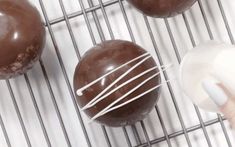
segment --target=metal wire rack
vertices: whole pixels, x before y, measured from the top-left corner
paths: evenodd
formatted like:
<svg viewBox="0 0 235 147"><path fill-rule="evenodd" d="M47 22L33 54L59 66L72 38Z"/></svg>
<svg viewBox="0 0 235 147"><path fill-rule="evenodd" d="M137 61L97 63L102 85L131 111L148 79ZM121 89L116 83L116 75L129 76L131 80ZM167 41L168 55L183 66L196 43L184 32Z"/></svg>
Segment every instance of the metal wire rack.
<svg viewBox="0 0 235 147"><path fill-rule="evenodd" d="M169 61L175 63L177 68L186 49L194 47L201 41L211 39L218 39L234 44L233 30L230 26L235 22L231 17L230 11L225 11L222 0L198 0L192 9L174 18L158 19L150 18L137 12L123 0L86 0L77 0L77 5L80 9L68 13L69 9L65 3L70 3L73 1L54 0L54 9L50 9L51 12L60 9L61 14L51 19L50 13L47 6L49 2L45 0L32 0L41 12L44 17L45 23L47 29L49 44L45 47L53 53L46 52L43 57L32 71L22 76L15 79L3 81L0 84L1 99L0 123L2 131L0 137L1 146L34 147L34 146L49 147L59 146L64 147L106 146L113 147L126 146L130 147L163 146L173 147L174 146L210 146L227 146L232 147L233 141L228 124L220 114L216 115L204 112L186 100L181 98L182 96L178 90L177 84L173 83L169 83L164 87L163 94L159 103L155 108L148 119L140 122L132 126L117 128L110 128L96 124L87 124L87 118L79 110L72 87L72 70L79 59L84 52L79 44L79 41L86 48L90 47L98 42L108 39L127 39L150 48L155 57L158 64L162 65ZM172 71L167 72L165 70L162 74L163 79L167 80L172 77ZM77 34L76 27L86 28L86 33ZM62 35L58 32L61 28L60 24L63 24L67 35ZM43 94L40 95L40 90L47 93L45 101L51 101L51 103L43 102ZM112 19L118 16L123 22L119 24ZM228 0L227 5L231 4L231 8L235 8L233 0ZM169 49L169 57L166 56L167 49L163 50L165 43ZM63 55L70 51L75 56L69 57ZM83 43L83 40L78 40L78 35L83 36L84 41L90 43ZM57 66L53 68L54 64L49 63L53 60ZM59 69L60 72L54 72L54 68ZM197 28L203 29L197 33ZM56 85L63 85L57 89ZM120 32L126 32L122 34L116 35ZM67 39L71 43L65 43ZM220 134L218 139L216 133ZM186 114L189 109L185 107L189 107L190 111ZM70 123L71 118L75 119ZM80 21L80 25L75 23ZM136 27L140 23L140 28ZM51 121L46 121L52 117ZM174 127L174 123L179 125ZM62 39L58 40L59 35ZM217 16L221 18L216 20ZM219 28L216 23L219 22ZM212 2L213 6L209 7ZM191 123L187 122L192 119ZM121 36L129 36L126 38ZM167 106L170 102L171 106ZM66 107L62 105L70 105ZM159 26L160 29L155 29ZM219 140L218 145L216 140ZM197 144L202 141L203 143Z"/></svg>

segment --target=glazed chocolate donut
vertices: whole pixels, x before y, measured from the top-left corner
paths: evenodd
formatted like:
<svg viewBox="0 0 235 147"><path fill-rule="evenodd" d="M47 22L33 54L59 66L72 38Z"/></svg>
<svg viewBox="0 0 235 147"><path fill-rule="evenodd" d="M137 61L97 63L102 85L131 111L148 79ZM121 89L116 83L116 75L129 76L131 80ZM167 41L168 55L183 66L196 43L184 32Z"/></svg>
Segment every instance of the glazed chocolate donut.
<svg viewBox="0 0 235 147"><path fill-rule="evenodd" d="M149 16L156 17L169 17L174 16L180 13L181 13L191 7L196 1L197 0L126 0L143 13Z"/></svg>
<svg viewBox="0 0 235 147"><path fill-rule="evenodd" d="M28 1L24 0L20 1L14 0L1 0L0 3L0 63L0 79L6 79L18 75L25 73L28 69L32 68L33 64L39 59L42 53L45 41L45 29L41 20L39 13L36 8L31 5Z"/></svg>
<svg viewBox="0 0 235 147"><path fill-rule="evenodd" d="M74 87L77 97L77 101L82 110L93 120L95 120L102 124L113 127L133 124L134 123L145 118L154 107L159 97L161 80L160 77L159 69L151 55L138 45L127 41L117 40L110 40L97 45L86 52L78 64L74 74Z"/></svg>

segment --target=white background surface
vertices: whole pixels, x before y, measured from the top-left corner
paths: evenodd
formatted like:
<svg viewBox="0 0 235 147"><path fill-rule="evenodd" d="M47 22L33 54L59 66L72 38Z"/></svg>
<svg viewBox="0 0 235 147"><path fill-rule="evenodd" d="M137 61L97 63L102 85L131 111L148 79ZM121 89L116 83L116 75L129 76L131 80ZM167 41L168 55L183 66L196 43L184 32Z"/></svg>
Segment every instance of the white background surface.
<svg viewBox="0 0 235 147"><path fill-rule="evenodd" d="M55 98L57 102L70 140L73 147L85 147L87 146L69 91L55 51L51 36L47 29L47 43L42 57L46 70ZM184 96L179 86L177 79L178 65L170 37L163 19L158 19L148 18L157 45L165 64L174 63L174 68L168 71L176 98L185 126L188 128L199 124L199 120L192 103L188 98ZM48 88L39 63L33 69L28 72L29 80L35 97L44 121L51 143L53 147L66 147L66 142L53 105L50 93ZM47 145L35 111L29 91L23 76L21 76L10 80L11 85L33 147L46 147ZM26 147L27 145L21 129L11 97L5 81L0 81L0 113L3 118L12 147ZM63 21L52 26L52 30L60 53L67 72L70 83L72 86L73 73L78 60L75 51L66 23ZM154 48L154 46L145 23L143 15L138 12L125 1L123 2L136 42L150 52L158 62ZM230 43L229 37L224 24L218 5L217 0L202 0L203 6L215 39ZM158 104L168 134L182 130L177 113L166 85L162 90L162 94ZM192 44L183 19L182 15L168 19L171 30L178 48L182 57L188 50L192 49ZM112 30L116 39L120 39L131 40L119 3L105 7ZM210 39L198 4L197 2L193 7L185 13L190 25L196 44ZM78 16L69 20L81 55L94 45L93 44L83 15ZM88 119L82 112L82 117L86 126L91 142L94 147L106 147L105 137L99 124L94 123L88 124ZM144 120L145 124L150 140L165 136L164 135L157 113L153 110L149 117ZM206 128L210 140L213 146L218 147L224 147L228 146L219 122ZM57 18L64 18L59 4L59 0L43 0L50 22ZM124 147L128 146L121 128L107 128L108 133L112 146L117 147ZM235 34L235 0L221 0L233 34ZM203 146L208 146L202 128L188 134L192 145L196 147ZM67 15L81 10L78 0L63 0ZM106 40L111 38L104 20L104 15L100 9L96 11ZM188 146L184 134L170 140L173 147L184 147ZM97 43L101 41L92 13L88 13L89 21ZM204 122L217 118L217 114L207 113L200 109ZM136 124L142 143L147 142L139 123ZM127 128L129 137L133 146L137 145L132 132L128 126ZM6 147L7 145L1 131L0 134L0 147ZM43 16L38 0L30 0L38 9ZM232 143L234 143L227 121L224 122ZM153 147L163 147L168 146L165 140L163 142L153 145ZM89 8L87 0L83 0L85 7ZM99 4L98 0L93 0L95 5Z"/></svg>

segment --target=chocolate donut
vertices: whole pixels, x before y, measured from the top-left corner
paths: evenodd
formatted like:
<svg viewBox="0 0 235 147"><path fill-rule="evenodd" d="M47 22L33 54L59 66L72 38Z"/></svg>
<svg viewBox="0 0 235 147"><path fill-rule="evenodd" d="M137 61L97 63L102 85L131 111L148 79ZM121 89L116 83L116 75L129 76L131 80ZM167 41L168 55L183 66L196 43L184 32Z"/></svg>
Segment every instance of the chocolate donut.
<svg viewBox="0 0 235 147"><path fill-rule="evenodd" d="M97 121L102 124L115 127L117 126L130 125L145 118L154 107L159 97L161 81L160 76L159 69L151 55L138 45L127 41L117 40L111 40L99 44L87 51L78 64L74 74L74 89L77 97L77 101L82 110L93 120Z"/></svg>
<svg viewBox="0 0 235 147"><path fill-rule="evenodd" d="M9 78L25 73L28 69L32 68L33 65L41 56L45 41L45 29L41 20L39 13L36 8L31 5L28 1L24 0L19 1L15 0L1 0L0 3L0 63L0 79L5 79Z"/></svg>
<svg viewBox="0 0 235 147"><path fill-rule="evenodd" d="M174 16L180 13L181 13L191 7L196 1L197 0L126 0L130 3L143 13L149 16L156 17L169 17Z"/></svg>

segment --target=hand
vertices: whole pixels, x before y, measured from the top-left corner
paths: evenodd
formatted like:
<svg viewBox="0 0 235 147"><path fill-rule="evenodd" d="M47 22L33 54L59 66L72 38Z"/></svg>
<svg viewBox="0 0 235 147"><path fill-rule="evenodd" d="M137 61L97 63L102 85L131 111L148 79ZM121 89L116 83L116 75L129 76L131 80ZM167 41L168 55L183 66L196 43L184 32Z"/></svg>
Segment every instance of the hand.
<svg viewBox="0 0 235 147"><path fill-rule="evenodd" d="M234 128L235 130L235 96L233 96L229 90L221 83L218 81L211 79L205 79L202 84L204 89L208 94L213 101L217 104L220 109L221 112L223 113L230 123L233 129Z"/></svg>

